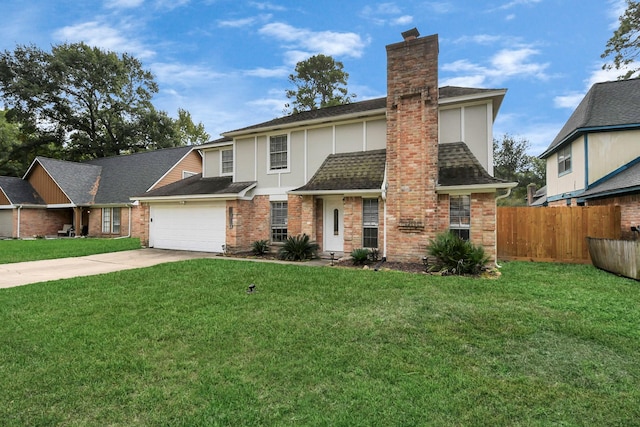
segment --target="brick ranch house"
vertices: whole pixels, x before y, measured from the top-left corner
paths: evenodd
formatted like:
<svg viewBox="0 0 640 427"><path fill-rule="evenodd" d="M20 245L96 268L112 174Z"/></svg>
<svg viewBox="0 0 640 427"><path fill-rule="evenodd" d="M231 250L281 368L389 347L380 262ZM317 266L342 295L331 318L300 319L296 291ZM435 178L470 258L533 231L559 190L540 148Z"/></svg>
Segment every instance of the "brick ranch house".
<svg viewBox="0 0 640 427"><path fill-rule="evenodd" d="M267 240L277 246L289 236L305 233L318 243L324 252L348 253L357 248L374 248L390 260L417 260L423 257L429 240L440 232L451 230L479 245L494 259L496 255L496 197L507 194L516 184L493 178L492 127L506 90L451 87L438 87L438 35L423 37L414 29L403 33L404 41L387 46L387 97L303 112L224 133L222 138L199 147L203 156L203 173L131 198L149 208L148 237L150 247L210 251L247 251L256 240Z"/></svg>
<svg viewBox="0 0 640 427"><path fill-rule="evenodd" d="M97 159L81 163L38 157L33 161L23 178L0 176L0 237L27 238L38 236L56 236L85 235L95 237L113 237L130 236L139 237L144 241L148 240L148 207L143 207L128 198L133 194L145 192L202 172L202 159L200 152L191 147L179 147Z"/></svg>

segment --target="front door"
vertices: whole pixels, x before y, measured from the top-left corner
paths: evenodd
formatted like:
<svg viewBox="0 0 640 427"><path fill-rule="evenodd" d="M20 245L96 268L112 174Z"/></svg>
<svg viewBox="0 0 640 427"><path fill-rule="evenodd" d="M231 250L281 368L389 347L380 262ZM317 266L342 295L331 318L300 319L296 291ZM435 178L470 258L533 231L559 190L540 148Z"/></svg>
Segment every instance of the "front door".
<svg viewBox="0 0 640 427"><path fill-rule="evenodd" d="M324 198L324 252L342 252L344 249L344 242L343 211L343 201L341 195L340 197L330 198Z"/></svg>

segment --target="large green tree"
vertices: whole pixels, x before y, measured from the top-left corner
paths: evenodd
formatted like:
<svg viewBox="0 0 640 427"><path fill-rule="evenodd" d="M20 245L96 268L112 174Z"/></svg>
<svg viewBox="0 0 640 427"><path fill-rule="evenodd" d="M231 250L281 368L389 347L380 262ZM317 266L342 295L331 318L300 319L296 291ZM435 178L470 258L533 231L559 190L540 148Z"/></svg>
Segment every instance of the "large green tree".
<svg viewBox="0 0 640 427"><path fill-rule="evenodd" d="M508 198L499 200L499 204L504 205L526 205L527 187L530 184L534 184L537 189L545 185L546 167L545 161L536 157L526 154L530 147L529 141L524 138L517 138L509 134L504 134L501 139L494 139L493 143L494 161L494 177L513 182L518 182L518 186L514 188Z"/></svg>
<svg viewBox="0 0 640 427"><path fill-rule="evenodd" d="M157 111L152 102L153 95L159 91L151 72L144 70L140 61L128 54L118 54L81 43L54 45L50 53L33 46L17 46L14 51L5 51L0 54L0 94L5 104L10 110L12 120L27 129L33 130L32 144L46 146L53 144L59 148L66 160L82 160L181 145L195 140L200 141L206 133L201 125L194 125L189 114L179 109L179 120L174 120L163 111Z"/></svg>
<svg viewBox="0 0 640 427"><path fill-rule="evenodd" d="M306 60L298 62L295 68L295 74L290 74L288 79L296 88L286 90L286 96L293 101L285 106L291 113L350 103L357 95L348 93L347 85L348 75L343 69L343 63L330 56L319 54L310 57Z"/></svg>
<svg viewBox="0 0 640 427"><path fill-rule="evenodd" d="M637 60L640 53L640 2L631 0L626 0L627 7L623 15L619 17L619 25L607 43L606 48L601 57L604 59L609 58L613 61L603 65L603 69L608 70L616 69L622 72L618 79L627 79L639 76L640 68L637 64Z"/></svg>

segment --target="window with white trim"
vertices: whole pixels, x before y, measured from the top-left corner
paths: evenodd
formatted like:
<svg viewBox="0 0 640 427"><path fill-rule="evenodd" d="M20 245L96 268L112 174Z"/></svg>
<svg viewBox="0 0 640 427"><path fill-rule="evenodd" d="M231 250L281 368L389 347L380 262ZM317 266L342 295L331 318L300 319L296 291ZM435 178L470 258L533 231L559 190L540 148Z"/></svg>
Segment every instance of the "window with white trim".
<svg viewBox="0 0 640 427"><path fill-rule="evenodd" d="M226 149L220 151L221 159L221 175L233 174L233 149Z"/></svg>
<svg viewBox="0 0 640 427"><path fill-rule="evenodd" d="M378 232L379 224L378 203L378 199L363 199L363 248L378 248Z"/></svg>
<svg viewBox="0 0 640 427"><path fill-rule="evenodd" d="M288 212L288 202L271 202L271 242L276 243L287 241Z"/></svg>
<svg viewBox="0 0 640 427"><path fill-rule="evenodd" d="M461 195L459 196L450 196L450 226L449 228L451 232L457 235L464 240L469 240L470 236L470 195Z"/></svg>
<svg viewBox="0 0 640 427"><path fill-rule="evenodd" d="M120 214L121 208L102 208L102 232L112 234L120 234L120 222L121 218Z"/></svg>
<svg viewBox="0 0 640 427"><path fill-rule="evenodd" d="M561 175L571 172L571 146L570 144L565 147L559 150L557 156L558 154L558 174Z"/></svg>
<svg viewBox="0 0 640 427"><path fill-rule="evenodd" d="M288 158L288 140L287 135L278 135L276 136L271 136L269 142L269 171L279 171L289 169Z"/></svg>

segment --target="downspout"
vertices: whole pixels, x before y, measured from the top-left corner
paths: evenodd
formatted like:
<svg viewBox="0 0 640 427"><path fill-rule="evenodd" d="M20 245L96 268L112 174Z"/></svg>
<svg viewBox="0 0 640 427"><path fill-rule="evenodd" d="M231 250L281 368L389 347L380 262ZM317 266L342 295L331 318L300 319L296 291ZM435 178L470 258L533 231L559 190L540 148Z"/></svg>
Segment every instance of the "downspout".
<svg viewBox="0 0 640 427"><path fill-rule="evenodd" d="M384 222L383 231L383 254L382 258L383 262L386 261L387 255L387 210L386 199L388 186L387 177L387 165L385 162L385 168L382 188L382 192L381 196L383 203L383 218Z"/></svg>
<svg viewBox="0 0 640 427"><path fill-rule="evenodd" d="M504 195L498 196L495 200L496 202L500 199L506 198L510 196L513 187L509 187ZM495 248L494 248L496 256L496 259L494 263L497 269L498 268L502 268L502 266L498 264L497 253L497 240L496 238ZM494 215L494 224L498 225L497 224L497 202L496 204L496 211Z"/></svg>
<svg viewBox="0 0 640 427"><path fill-rule="evenodd" d="M21 210L23 206L22 205L18 205L17 210L17 234L16 238L19 239L20 239L20 233L21 215Z"/></svg>
<svg viewBox="0 0 640 427"><path fill-rule="evenodd" d="M128 219L128 235L126 236L120 236L115 238L115 239L119 239L130 238L132 233L132 220L131 216L132 210L132 206L130 205L128 205L129 212Z"/></svg>

